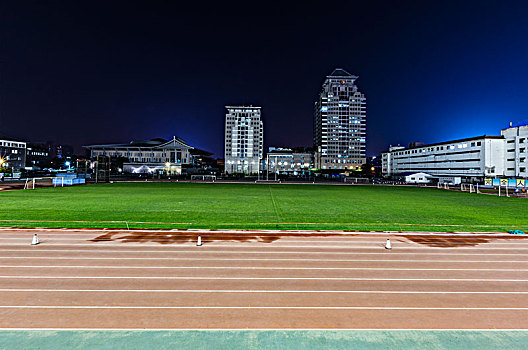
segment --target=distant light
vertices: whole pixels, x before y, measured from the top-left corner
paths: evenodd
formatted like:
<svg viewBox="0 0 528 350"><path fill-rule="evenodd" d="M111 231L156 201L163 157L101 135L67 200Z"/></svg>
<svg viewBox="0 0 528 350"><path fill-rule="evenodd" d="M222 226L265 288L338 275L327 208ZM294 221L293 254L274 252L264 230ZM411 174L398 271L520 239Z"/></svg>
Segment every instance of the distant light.
<svg viewBox="0 0 528 350"><path fill-rule="evenodd" d="M171 163L170 162L166 162L165 165L166 167L170 167Z"/></svg>
<svg viewBox="0 0 528 350"><path fill-rule="evenodd" d="M63 164L65 164L65 166L69 167L71 163L68 161L67 161Z"/></svg>

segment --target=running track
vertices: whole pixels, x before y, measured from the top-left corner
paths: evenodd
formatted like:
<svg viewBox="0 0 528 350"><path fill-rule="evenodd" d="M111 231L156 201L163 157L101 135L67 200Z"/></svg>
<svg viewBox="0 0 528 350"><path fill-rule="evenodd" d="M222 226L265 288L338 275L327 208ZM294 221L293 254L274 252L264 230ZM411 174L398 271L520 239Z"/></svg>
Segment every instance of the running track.
<svg viewBox="0 0 528 350"><path fill-rule="evenodd" d="M201 231L204 246L196 247L196 231L43 230L1 229L0 234L0 328L151 329L479 329L526 329L528 316L528 238L494 234L406 234L252 231ZM41 245L30 246L33 233L38 233ZM393 250L384 250L385 238L391 238Z"/></svg>

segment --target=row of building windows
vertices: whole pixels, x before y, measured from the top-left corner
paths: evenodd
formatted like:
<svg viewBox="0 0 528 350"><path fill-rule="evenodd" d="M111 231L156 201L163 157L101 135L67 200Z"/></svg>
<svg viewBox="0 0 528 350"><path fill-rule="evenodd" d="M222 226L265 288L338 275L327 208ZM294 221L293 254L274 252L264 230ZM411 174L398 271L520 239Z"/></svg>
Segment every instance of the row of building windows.
<svg viewBox="0 0 528 350"><path fill-rule="evenodd" d="M476 154L482 152L479 150L471 150L467 151L462 151L446 153L437 153L432 155L424 154L410 155L394 156L393 158L396 160L402 159L417 158L437 157L446 156L461 155Z"/></svg>
<svg viewBox="0 0 528 350"><path fill-rule="evenodd" d="M360 163L361 163L361 161L346 159L325 159L324 162L326 164L337 164L341 163L345 164Z"/></svg>
<svg viewBox="0 0 528 350"><path fill-rule="evenodd" d="M430 152L436 151L440 151L444 150L444 146L446 151L447 150L463 149L468 147L468 143L464 143L462 144L458 144L455 148L455 145L443 146L430 147L426 148L416 149L411 150L401 151L394 152L395 155L401 155L412 154ZM482 145L481 141L477 141L479 142L471 142L470 147L478 147Z"/></svg>
<svg viewBox="0 0 528 350"><path fill-rule="evenodd" d="M426 161L428 160L418 161L399 162L395 162L395 167L396 165L400 166L402 165L421 164L433 164L450 163L471 162L480 162L480 159L459 159L457 160L438 160Z"/></svg>
<svg viewBox="0 0 528 350"><path fill-rule="evenodd" d="M22 148L26 148L26 144L24 143L20 143L8 141L0 141L0 146L9 147Z"/></svg>

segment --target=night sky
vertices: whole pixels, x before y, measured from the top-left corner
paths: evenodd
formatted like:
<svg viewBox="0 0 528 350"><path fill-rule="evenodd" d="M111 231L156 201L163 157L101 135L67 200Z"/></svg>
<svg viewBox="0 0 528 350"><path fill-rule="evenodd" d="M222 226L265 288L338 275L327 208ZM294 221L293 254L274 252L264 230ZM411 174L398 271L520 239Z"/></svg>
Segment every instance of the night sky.
<svg viewBox="0 0 528 350"><path fill-rule="evenodd" d="M177 135L196 147L209 150L223 158L224 106L240 104L263 106L265 145L312 146L313 105L325 77L337 66L359 76L357 84L367 98L367 155L376 155L392 144L422 141L427 143L486 134L497 134L510 123L528 119L528 1L394 1L300 2L296 6L278 2L246 2L238 4L219 2L139 1L114 2L106 1L4 1L0 5L0 134L32 141L50 141L74 145L80 153L80 145L119 142Z"/></svg>

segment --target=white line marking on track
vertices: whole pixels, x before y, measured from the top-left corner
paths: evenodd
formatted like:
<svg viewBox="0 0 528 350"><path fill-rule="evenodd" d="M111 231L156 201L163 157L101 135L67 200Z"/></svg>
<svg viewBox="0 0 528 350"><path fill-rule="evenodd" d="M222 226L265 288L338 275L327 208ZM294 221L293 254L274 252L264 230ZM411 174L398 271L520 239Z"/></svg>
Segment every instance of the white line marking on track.
<svg viewBox="0 0 528 350"><path fill-rule="evenodd" d="M392 271L493 271L516 272L527 272L528 269L493 269L485 268L481 269L469 268L400 268L378 267L267 267L235 266L150 266L104 266L72 265L0 265L0 268L59 268L98 269L102 268L107 269L225 269L248 270L357 270Z"/></svg>
<svg viewBox="0 0 528 350"><path fill-rule="evenodd" d="M322 331L338 333L344 331L392 331L399 332L420 331L457 332L528 332L528 329L511 329L507 328L493 329L464 329L426 328L421 329L417 328L403 328L405 329L391 328L336 328L332 329L324 328L250 328L248 329L251 331L261 331L265 332L272 331L290 332L303 331ZM187 331L210 332L241 331L247 332L248 328L164 328L83 328L4 328L0 328L0 331L11 331L13 330L26 331L106 331L149 332L167 331L174 332Z"/></svg>
<svg viewBox="0 0 528 350"><path fill-rule="evenodd" d="M379 242L370 246L342 245L276 245L259 242L242 242L235 244L224 244L215 242L207 244L211 247L220 248L236 248L245 249L244 245L251 244L266 244L265 247L268 248L280 249L285 248L296 248L329 249L377 249L384 246L384 242ZM434 250L445 250L449 249L464 250L470 249L475 250L528 250L528 247L514 247L516 248L506 247L476 246L468 247L461 246L453 247L437 247L424 245L404 246L399 246L402 242L392 243L393 248L401 250L431 249ZM105 247L107 242L101 242L97 243L90 243L86 244L82 243L74 244L63 244L49 243L56 247L84 247L82 246L91 247ZM195 243L190 241L183 244L178 244L177 248L195 247ZM3 246L7 246L20 247L29 245L28 243L24 244L20 243L4 243ZM156 247L163 246L163 244L158 244L154 245L150 244L144 244L140 242L136 242L137 246L148 247ZM124 244L121 242L116 242L119 244ZM125 243L130 245L135 243ZM42 238L40 242L44 243Z"/></svg>
<svg viewBox="0 0 528 350"><path fill-rule="evenodd" d="M427 281L480 282L528 282L526 279L464 279L442 278L433 279L413 278L364 278L342 277L220 277L212 276L208 277L204 276L32 276L9 275L5 276L0 276L1 279L163 279L167 280L171 279L176 280L332 280L355 281Z"/></svg>
<svg viewBox="0 0 528 350"><path fill-rule="evenodd" d="M165 289L0 289L0 292L101 292L105 293L109 292L144 293L148 292L163 293L247 293L251 294L256 293L298 293L317 294L321 293L350 294L528 294L528 291L442 291L382 291L360 290L226 290L192 289L169 290Z"/></svg>
<svg viewBox="0 0 528 350"><path fill-rule="evenodd" d="M120 233L124 234L133 232L152 233L181 233L185 234L196 233L206 233L223 234L227 233L238 234L269 234L276 235L299 234L306 234L338 236L352 236L363 235L382 236L386 235L401 236L442 236L471 237L477 235L481 236L500 237L511 237L511 234L500 232L457 232L453 233L445 232L393 231L351 231L329 230L265 230L229 229L219 229L215 230L205 229L166 229L160 230L138 229L128 230L120 228L103 230L103 229L84 230L53 228L38 228L34 229L14 228L0 228L0 231L12 231L34 233L42 232L69 233L96 234ZM483 226L475 225L468 227L487 227L514 226L516 225L481 225ZM383 225L400 225L397 223L388 223ZM518 224L515 226L528 226L528 224ZM351 225L359 225L362 223L351 223ZM452 226L462 228L464 226Z"/></svg>
<svg viewBox="0 0 528 350"><path fill-rule="evenodd" d="M490 307L420 307L370 307L348 306L93 306L51 305L47 306L43 305L0 305L0 308L17 309L248 309L280 309L335 310L464 310L503 310L521 310L523 311L528 310L528 307L500 307L496 308Z"/></svg>
<svg viewBox="0 0 528 350"><path fill-rule="evenodd" d="M160 253L183 254L270 254L312 254L321 255L325 254L338 255L383 255L388 256L388 254L393 255L444 255L469 256L483 256L482 252L473 253L449 252L444 252L440 253L434 252L422 252L403 253L393 250L389 252L382 250L383 245L380 245L380 252L322 252L292 251L258 251L236 250L204 250L203 247L197 247L193 246L186 250L130 250L124 249L120 250L98 249L43 249L37 246L33 249L19 249L15 250L9 249L0 249L0 251L15 252L55 252L70 253L74 252L91 253ZM519 253L485 253L486 256L519 256Z"/></svg>
<svg viewBox="0 0 528 350"><path fill-rule="evenodd" d="M66 257L44 256L0 256L0 259L42 259L65 260L73 261L78 260L151 260L155 261L160 260L205 261L310 261L333 262L409 262L417 262L422 263L426 262L461 263L528 263L528 260L447 260L401 259L332 259L296 258L194 258L190 257L186 258L166 257L159 257L155 258L147 257Z"/></svg>
<svg viewBox="0 0 528 350"><path fill-rule="evenodd" d="M379 238L368 241L342 240L326 240L323 238L320 240L290 240L283 238L278 239L271 242L262 242L258 239L267 238L264 236L254 237L234 236L230 239L222 240L218 240L214 237L202 236L203 240L213 240L212 243L217 244L227 243L231 241L237 241L240 239L248 239L248 241L240 242L237 244L252 243L263 243L277 246L283 243L330 243L353 244L380 244ZM520 239L515 239L515 241L507 242L498 242L492 241L475 243L467 242L461 242L456 244L473 246L478 245L528 245L528 239L524 240ZM84 243L91 238L75 238L51 237L43 234L38 238L43 238L51 242L58 241L74 241ZM417 245L426 244L436 244L443 243L441 238L433 238L422 243L414 242L410 240L398 243ZM27 241L27 237L0 237L0 240L12 240ZM178 236L160 235L161 236L147 238L154 240L158 239L160 240L170 238L179 238ZM111 243L115 238L108 240L101 240L90 244L100 244ZM128 243L141 243L143 239L127 238ZM188 241L192 241L197 237L193 234ZM142 246L157 246L160 245L144 245L142 242ZM119 238L125 238L127 237L120 237L114 242L119 242ZM221 236L223 239L227 236ZM466 237L463 239L472 239ZM500 240L505 238L496 238ZM90 239L96 239L95 237ZM403 239L405 237L399 237Z"/></svg>

